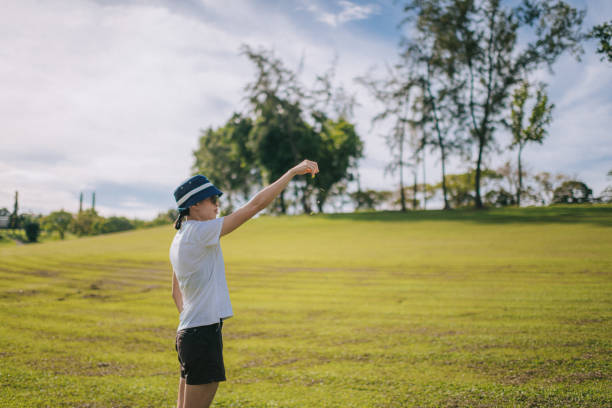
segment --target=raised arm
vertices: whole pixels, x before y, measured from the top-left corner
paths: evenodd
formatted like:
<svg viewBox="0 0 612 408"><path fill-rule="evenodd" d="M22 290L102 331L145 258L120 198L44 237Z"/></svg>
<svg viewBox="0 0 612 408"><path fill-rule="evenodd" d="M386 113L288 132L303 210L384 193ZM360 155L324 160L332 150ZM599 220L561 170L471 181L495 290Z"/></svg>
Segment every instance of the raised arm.
<svg viewBox="0 0 612 408"><path fill-rule="evenodd" d="M309 173L315 174L319 172L317 163L309 160L305 160L289 170L277 180L257 193L249 202L231 214L224 218L221 234L223 236L233 231L260 211L267 207L286 187L295 175L303 175Z"/></svg>

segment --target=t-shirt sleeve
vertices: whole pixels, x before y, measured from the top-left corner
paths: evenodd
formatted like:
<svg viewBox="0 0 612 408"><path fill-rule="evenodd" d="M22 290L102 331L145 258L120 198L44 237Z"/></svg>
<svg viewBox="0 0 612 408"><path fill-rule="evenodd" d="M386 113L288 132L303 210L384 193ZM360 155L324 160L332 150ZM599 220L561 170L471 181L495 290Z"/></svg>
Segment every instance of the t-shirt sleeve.
<svg viewBox="0 0 612 408"><path fill-rule="evenodd" d="M223 224L223 217L212 220L199 222L198 222L196 227L194 231L194 239L202 245L207 246L216 245L219 241L222 228Z"/></svg>

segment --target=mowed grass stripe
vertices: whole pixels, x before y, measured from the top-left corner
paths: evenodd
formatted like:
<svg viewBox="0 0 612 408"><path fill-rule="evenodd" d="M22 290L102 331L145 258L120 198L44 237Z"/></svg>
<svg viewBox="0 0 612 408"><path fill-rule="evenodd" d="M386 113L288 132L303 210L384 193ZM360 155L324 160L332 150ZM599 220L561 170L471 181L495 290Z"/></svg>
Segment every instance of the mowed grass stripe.
<svg viewBox="0 0 612 408"><path fill-rule="evenodd" d="M215 406L286 407L521 406L607 406L610 400L612 269L612 206L514 210L431 212L257 218L221 240L235 316L224 324L225 355L229 381L221 386ZM167 252L175 230L166 227L84 239L0 248L0 347L0 406L115 406L148 407L173 406L178 373L173 339L178 317L170 296L171 271Z"/></svg>

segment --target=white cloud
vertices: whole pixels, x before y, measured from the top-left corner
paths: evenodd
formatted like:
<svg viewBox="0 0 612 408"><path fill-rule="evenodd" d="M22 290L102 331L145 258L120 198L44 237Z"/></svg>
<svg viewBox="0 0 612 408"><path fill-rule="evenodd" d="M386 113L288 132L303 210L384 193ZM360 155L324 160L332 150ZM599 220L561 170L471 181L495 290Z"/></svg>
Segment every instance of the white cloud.
<svg viewBox="0 0 612 408"><path fill-rule="evenodd" d="M380 13L380 6L376 4L359 5L349 1L343 0L337 2L337 5L341 8L336 13L332 12L310 1L305 1L304 8L310 12L316 15L317 20L326 24L332 27L337 27L347 22L366 19L373 15Z"/></svg>

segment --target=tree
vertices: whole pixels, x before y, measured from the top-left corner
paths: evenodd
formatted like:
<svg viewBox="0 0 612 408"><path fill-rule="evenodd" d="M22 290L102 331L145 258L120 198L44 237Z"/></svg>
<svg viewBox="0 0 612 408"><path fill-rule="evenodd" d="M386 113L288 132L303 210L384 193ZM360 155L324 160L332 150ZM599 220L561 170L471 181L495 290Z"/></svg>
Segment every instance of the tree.
<svg viewBox="0 0 612 408"><path fill-rule="evenodd" d="M525 0L514 7L503 6L501 0L409 0L404 8L406 15L406 24L413 24L411 28L433 38L435 53L441 57L440 65L452 68L452 72L463 86L456 101L459 107L456 112L466 112L471 140L476 147L475 202L477 208L482 208L481 189L482 168L486 154L496 146L495 135L497 127L505 125L502 114L505 109L511 88L518 82L543 65L550 67L564 51L570 50L577 56L581 51L580 43L585 36L579 31L585 12L579 11L560 0ZM521 40L520 35L535 27L530 37Z"/></svg>
<svg viewBox="0 0 612 408"><path fill-rule="evenodd" d="M406 187L405 188L404 196L407 201L412 201L412 209L416 211L419 207L424 209L424 203L428 200L432 199L435 195L437 190L439 190L441 183L436 186L433 185L415 182L412 186ZM399 206L401 204L399 194L393 194L390 200L393 207ZM419 192L423 198L423 200L418 199Z"/></svg>
<svg viewBox="0 0 612 408"><path fill-rule="evenodd" d="M301 157L313 157L312 153L317 149L315 137L311 127L303 118L303 110L301 104L304 94L297 80L297 75L285 67L281 60L275 58L271 52L264 50L256 51L248 46L242 46L242 52L256 67L256 79L245 87L251 111L255 118L254 125L249 138L250 148L255 152L258 164L262 170L262 177L269 183L282 176L287 169L292 167ZM282 213L286 213L285 190L279 194L277 201L277 209Z"/></svg>
<svg viewBox="0 0 612 408"><path fill-rule="evenodd" d="M178 211L175 209L170 209L166 212L160 212L155 219L147 223L147 226L153 226L168 225L174 222L178 216Z"/></svg>
<svg viewBox="0 0 612 408"><path fill-rule="evenodd" d="M57 231L62 241L65 237L65 232L68 230L73 219L72 213L67 212L63 210L53 212L48 215L42 219L42 228L49 232Z"/></svg>
<svg viewBox="0 0 612 408"><path fill-rule="evenodd" d="M552 202L554 191L558 187L564 182L570 180L570 177L564 174L560 173L553 175L549 172L541 172L534 175L533 178L535 185L534 200L538 201L542 205L546 205Z"/></svg>
<svg viewBox="0 0 612 408"><path fill-rule="evenodd" d="M286 68L283 63L270 52L265 50L256 51L244 45L243 52L256 67L256 78L245 87L250 108L249 114L253 119L253 126L249 134L248 146L251 151L264 179L270 182L280 177L299 160L306 158L320 162L321 173L314 179L306 178L292 182L296 193L296 202L300 201L304 212L310 214L312 202L311 195L316 194L319 211L323 212L323 206L334 184L351 178L350 169L354 167L357 159L362 156L362 143L348 117L352 111L353 99L340 88L337 93L331 86L331 80L329 75L320 76L315 89L310 92L298 82L298 74ZM274 208L281 213L286 213L288 207L284 191L279 194ZM320 103L321 95L326 104L331 100L332 110L338 117L331 117Z"/></svg>
<svg viewBox="0 0 612 408"><path fill-rule="evenodd" d="M119 217L113 216L108 218L99 220L99 222L94 228L94 234L101 234L119 232L134 229L134 225L132 221L131 221L125 217Z"/></svg>
<svg viewBox="0 0 612 408"><path fill-rule="evenodd" d="M424 136L428 133L432 134L431 140L424 137L423 141L439 149L442 175L441 183L444 203L444 209L449 209L450 205L448 201L446 183L446 164L448 156L452 151L462 144L456 140L449 139L448 136L452 129L460 129L464 114L456 109L463 109L460 104L454 103L461 87L457 77L453 59L442 59L434 39L429 32L419 30L410 37L402 38L401 44L403 48L401 64L408 68L411 75L421 89L421 95L413 102L413 109L421 114L421 118L418 124L424 130ZM423 154L427 150L423 144ZM457 131L455 138L461 133Z"/></svg>
<svg viewBox="0 0 612 408"><path fill-rule="evenodd" d="M554 190L552 200L553 204L579 204L592 202L593 198L591 189L583 182L576 180L570 180L564 182Z"/></svg>
<svg viewBox="0 0 612 408"><path fill-rule="evenodd" d="M302 157L313 158L319 149L319 139L310 125L303 120L301 106L297 103L292 103L285 100L275 101L271 98L261 109L251 134L251 141L253 148L257 153L257 161L263 169L263 173L268 183L280 177ZM278 209L282 214L286 213L284 190L278 197ZM303 201L305 212L310 212L307 200L304 196Z"/></svg>
<svg viewBox="0 0 612 408"><path fill-rule="evenodd" d="M409 77L408 73L402 72L406 67L399 65L392 68L387 67L387 77L383 79L374 78L371 74L357 78L358 83L362 84L383 106L383 110L372 119L373 126L386 120L391 120L391 131L383 136L392 158L385 168L385 173L394 174L399 171L399 187L401 211L406 211L406 204L404 176L404 168L409 165L406 156L408 141L407 134L409 127L415 128L417 122L409 118L411 102L417 82ZM425 142L419 144L424 146Z"/></svg>
<svg viewBox="0 0 612 408"><path fill-rule="evenodd" d="M363 143L351 121L356 101L354 95L348 93L342 85L334 86L334 80L336 63L334 62L328 71L321 75L317 76L315 83L310 90L306 92L306 102L313 125L313 129L319 140L318 147L314 160L320 163L325 169L312 180L312 185L316 193L318 211L322 213L325 204L331 196L346 194L348 182L355 180L355 174L358 160L363 157ZM303 199L307 198L307 194L302 194Z"/></svg>
<svg viewBox="0 0 612 408"><path fill-rule="evenodd" d="M224 210L233 211L235 196L238 195L242 200L247 201L253 188L261 184L261 175L255 163L255 154L248 145L249 135L253 128L253 121L249 118L235 112L225 125L217 129L209 128L201 133L198 148L193 152L195 159L193 170L197 173L203 173L219 188L224 192L224 199L220 202L225 206Z"/></svg>
<svg viewBox="0 0 612 408"><path fill-rule="evenodd" d="M40 235L40 223L37 221L33 220L29 220L25 223L25 227L26 237L27 237L29 242L36 242L38 239L38 235Z"/></svg>
<svg viewBox="0 0 612 408"><path fill-rule="evenodd" d="M38 238L40 231L40 224L37 219L30 217L25 218L24 227L26 236L29 242L36 242Z"/></svg>
<svg viewBox="0 0 612 408"><path fill-rule="evenodd" d="M608 185L602 192L599 198L600 203L601 202L608 203L612 203L612 185ZM607 177L610 178L612 177L612 170L611 170L607 172Z"/></svg>
<svg viewBox="0 0 612 408"><path fill-rule="evenodd" d="M359 190L355 192L350 193L351 198L355 204L355 210L361 210L365 209L368 210L373 210L377 208L392 197L393 193L390 191L381 191L369 189L365 190Z"/></svg>
<svg viewBox="0 0 612 408"><path fill-rule="evenodd" d="M320 172L312 181L316 189L318 211L322 214L324 204L332 192L333 186L345 179L350 181L354 178L348 169L356 167L356 160L363 156L363 143L357 134L353 125L342 118L336 121L326 118L321 118L325 120L321 125L321 130L318 134L320 139L318 152L312 157L317 161L324 165L324 171Z"/></svg>
<svg viewBox="0 0 612 408"><path fill-rule="evenodd" d="M19 206L18 203L18 191L16 191L15 194L14 203L14 207L13 211L9 217L9 228L14 230L20 228L20 217L18 213Z"/></svg>
<svg viewBox="0 0 612 408"><path fill-rule="evenodd" d="M468 172L459 174L451 174L447 175L447 186L451 208L459 208L474 205L475 200L475 196L473 193L474 180L476 176L476 170L471 168ZM503 176L492 170L484 169L481 175L484 181L483 186L488 182L494 180L498 180ZM441 182L433 186L437 189L441 189Z"/></svg>
<svg viewBox="0 0 612 408"><path fill-rule="evenodd" d="M612 62L612 20L598 25L594 26L588 35L589 38L599 40L599 47L596 52L602 54L601 61L607 58L608 62Z"/></svg>
<svg viewBox="0 0 612 408"><path fill-rule="evenodd" d="M98 215L94 209L88 209L84 210L78 214L73 219L70 226L70 231L79 236L92 235L99 233L99 225L103 222L103 218Z"/></svg>
<svg viewBox="0 0 612 408"><path fill-rule="evenodd" d="M551 122L552 118L551 114L554 104L548 104L548 99L542 84L536 89L535 102L529 117L528 125L524 128L525 104L530 96L529 92L530 84L526 81L522 81L513 94L513 98L511 106L511 127L513 139L510 147L518 147L518 184L516 194L516 203L520 208L521 196L523 192L523 180L521 156L523 149L528 142L535 142L541 144L547 134L545 127Z"/></svg>
<svg viewBox="0 0 612 408"><path fill-rule="evenodd" d="M496 190L492 190L488 191L485 195L485 202L488 206L501 207L516 205L516 199L515 195L509 192L502 188Z"/></svg>

